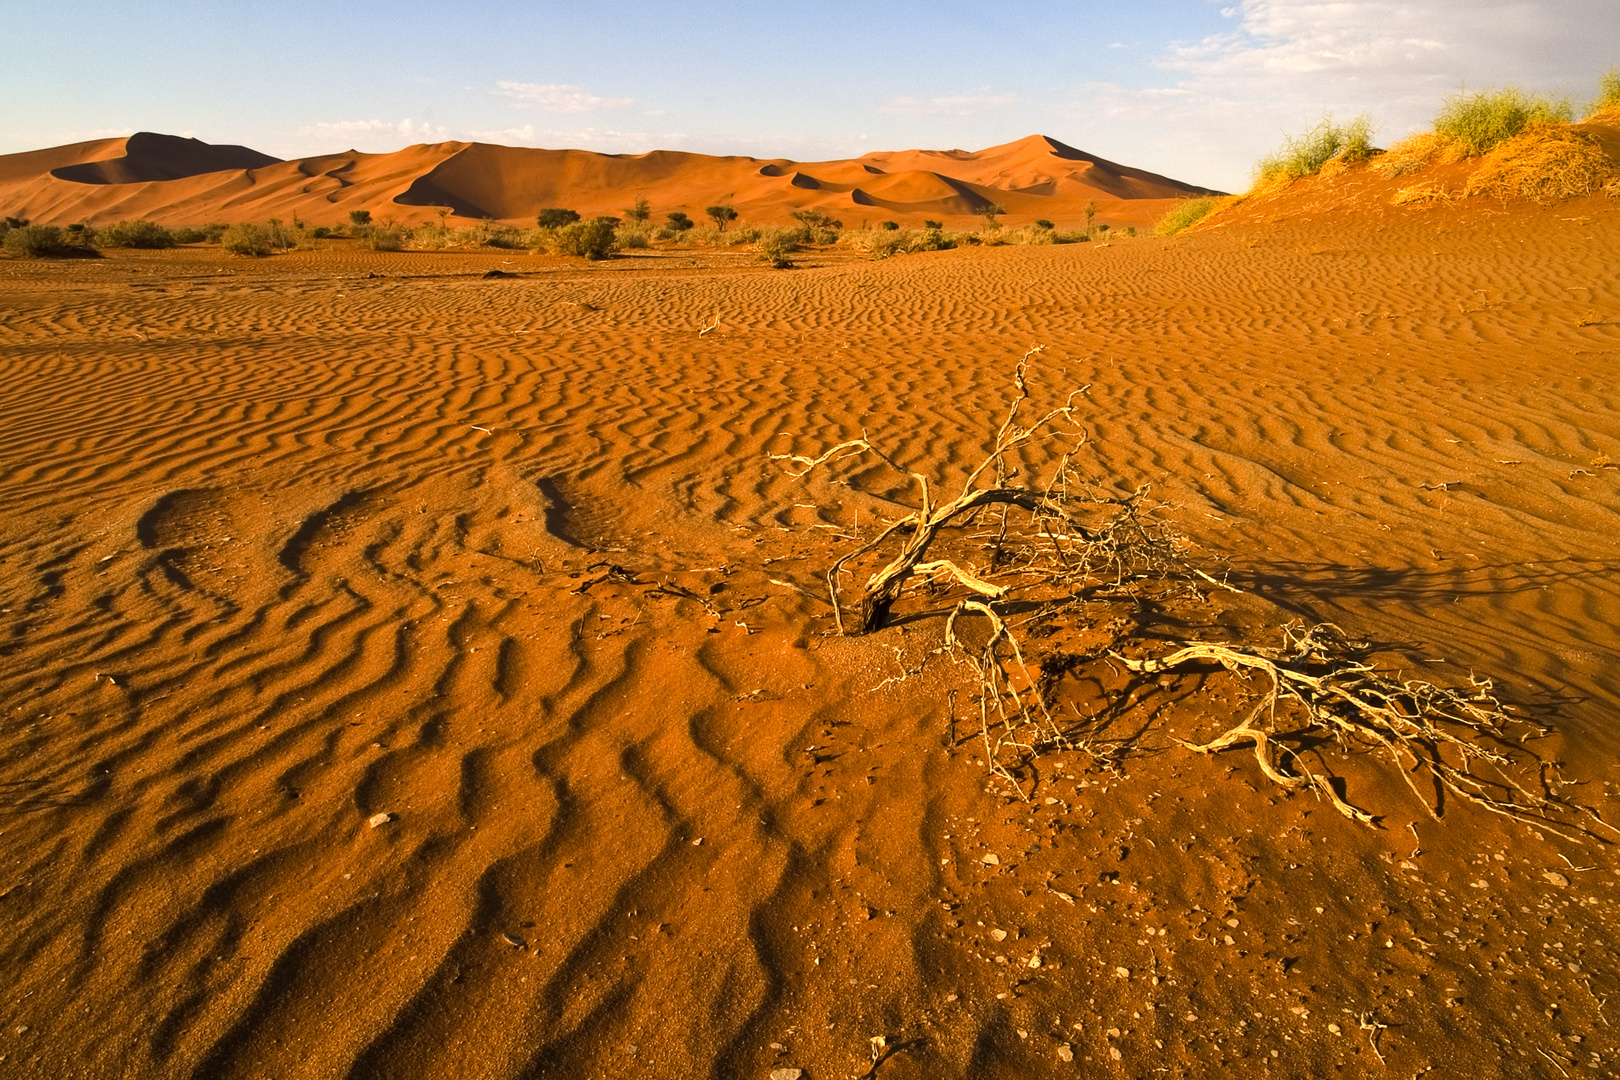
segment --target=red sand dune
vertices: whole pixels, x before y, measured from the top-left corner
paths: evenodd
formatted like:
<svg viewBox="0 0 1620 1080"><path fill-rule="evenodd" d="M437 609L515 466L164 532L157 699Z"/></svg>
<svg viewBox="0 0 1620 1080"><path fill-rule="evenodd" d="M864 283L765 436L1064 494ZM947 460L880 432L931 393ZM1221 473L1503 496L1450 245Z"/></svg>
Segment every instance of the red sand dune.
<svg viewBox="0 0 1620 1080"><path fill-rule="evenodd" d="M727 202L756 223L786 221L793 210L816 207L855 225L863 216L907 219L976 217L989 204L1003 205L1012 221L1046 218L1062 223L1082 219L1087 202L1097 202L1100 220L1144 224L1164 212L1165 201L1206 193L1205 189L1094 157L1040 134L986 150L874 152L855 159L812 163L663 151L628 156L454 142L414 146L389 154L348 152L283 162L240 146L216 146L172 136L141 134L0 157L0 211L40 222L101 224L138 216L172 225L296 216L313 224L335 224L357 209L406 223L431 220L446 206L458 217L527 223L542 207L566 206L587 214L616 213L643 196L659 215L679 210L700 218L706 206Z"/></svg>

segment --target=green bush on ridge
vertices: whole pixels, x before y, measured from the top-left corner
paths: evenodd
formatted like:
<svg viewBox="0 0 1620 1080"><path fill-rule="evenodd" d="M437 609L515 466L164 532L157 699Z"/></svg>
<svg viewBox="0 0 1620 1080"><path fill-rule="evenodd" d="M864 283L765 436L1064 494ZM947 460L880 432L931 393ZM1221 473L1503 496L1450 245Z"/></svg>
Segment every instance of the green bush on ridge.
<svg viewBox="0 0 1620 1080"><path fill-rule="evenodd" d="M97 246L115 248L157 249L173 247L177 241L171 230L152 222L144 220L123 220L99 230L96 237Z"/></svg>
<svg viewBox="0 0 1620 1080"><path fill-rule="evenodd" d="M1573 118L1573 107L1569 98L1553 98L1541 95L1528 95L1517 87L1511 85L1501 89L1483 91L1471 94L1459 93L1448 97L1433 123L1434 131L1447 138L1465 157L1477 156L1516 136L1533 124L1567 122Z"/></svg>
<svg viewBox="0 0 1620 1080"><path fill-rule="evenodd" d="M1300 178L1317 174L1327 162L1336 158L1347 163L1364 160L1372 154L1370 117L1364 114L1345 124L1338 124L1328 114L1315 126L1300 137L1287 136L1280 150L1261 159L1256 166L1259 181L1264 181Z"/></svg>

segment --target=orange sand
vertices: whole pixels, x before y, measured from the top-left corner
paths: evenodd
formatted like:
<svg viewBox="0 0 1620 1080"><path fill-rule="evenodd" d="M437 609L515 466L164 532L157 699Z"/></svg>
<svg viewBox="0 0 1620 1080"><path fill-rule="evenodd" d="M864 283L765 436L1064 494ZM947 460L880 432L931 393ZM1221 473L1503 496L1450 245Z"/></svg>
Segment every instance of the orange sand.
<svg viewBox="0 0 1620 1080"><path fill-rule="evenodd" d="M983 151L873 153L854 160L815 163L658 151L637 155L607 155L584 151L531 149L456 142L413 146L391 154L343 153L282 162L242 147L209 146L196 141L142 132L127 139L104 140L0 157L0 204L5 213L44 223L107 223L124 218L145 218L171 225L297 217L313 225L341 224L352 210L369 210L375 219L412 223L438 220L436 208L447 207L460 219L493 219L531 225L540 208L564 206L586 214L619 214L639 197L647 197L658 220L677 210L702 221L706 206L727 202L754 224L787 223L792 209L823 209L853 228L891 218L911 225L932 218L957 224L973 221L988 204L1001 204L1014 224L1044 217L1064 225L1083 222L1087 202L1096 201L1099 222L1143 225L1162 216L1170 201L1206 190L1089 155L1039 134Z"/></svg>
<svg viewBox="0 0 1620 1080"><path fill-rule="evenodd" d="M745 1077L796 1067L812 1080L861 1076L875 1035L889 1043L880 1077L1614 1076L1618 1061L1615 849L1573 845L1459 805L1436 824L1395 778L1324 750L1349 799L1383 816L1375 831L1267 784L1247 752L1201 758L1171 741L1232 724L1236 687L1195 677L1134 686L1103 660L1070 673L1059 703L1129 750L1113 772L1076 753L1043 759L1032 804L986 790L963 669L940 657L901 681L941 639L937 603L909 601L898 624L863 640L832 638L816 575L890 504L823 477L798 483L768 454L810 452L867 429L904 463L944 477L980 455L1018 355L1044 343L1031 388L1043 404L1080 385L1100 465L1122 485L1151 482L1198 544L1230 557L1245 596L1135 616L1151 638L1327 618L1380 643L1385 661L1445 682L1484 672L1556 734L1529 748L1566 766L1569 799L1616 819L1620 653L1620 340L1620 209L1602 198L1545 209L1479 203L1401 214L1312 211L1300 195L1250 220L1166 240L947 251L870 263L831 253L783 273L736 255L661 250L593 265L519 253L370 253L343 244L251 262L195 248L62 263L0 262L0 1077ZM416 148L365 206L462 151ZM854 470L855 487L904 495L876 470Z"/></svg>

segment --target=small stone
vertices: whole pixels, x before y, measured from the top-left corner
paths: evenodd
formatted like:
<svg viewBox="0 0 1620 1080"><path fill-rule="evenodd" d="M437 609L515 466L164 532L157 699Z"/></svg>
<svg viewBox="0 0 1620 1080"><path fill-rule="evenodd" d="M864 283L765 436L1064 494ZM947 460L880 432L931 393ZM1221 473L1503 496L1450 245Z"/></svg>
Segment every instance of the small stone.
<svg viewBox="0 0 1620 1080"><path fill-rule="evenodd" d="M1027 962L1027 966L1031 969L1037 969L1041 967L1042 961L1040 956L1037 954L1031 956Z"/></svg>
<svg viewBox="0 0 1620 1080"><path fill-rule="evenodd" d="M1229 918L1224 921L1226 926L1234 929L1238 928L1240 924L1238 919L1234 918Z"/></svg>
<svg viewBox="0 0 1620 1080"><path fill-rule="evenodd" d="M1129 979L1131 974L1130 969L1127 967L1120 966L1122 967L1116 967L1115 972L1117 977L1123 979Z"/></svg>
<svg viewBox="0 0 1620 1080"><path fill-rule="evenodd" d="M380 812L373 815L368 818L368 825L374 829L393 821L393 815L388 812Z"/></svg>
<svg viewBox="0 0 1620 1080"><path fill-rule="evenodd" d="M1119 1048L1115 1047L1111 1047L1109 1052L1110 1054L1110 1058L1115 1061L1120 1061L1122 1058L1122 1054Z"/></svg>
<svg viewBox="0 0 1620 1080"><path fill-rule="evenodd" d="M1004 941L1008 936L1008 932L1000 928L991 930L991 937L998 942Z"/></svg>
<svg viewBox="0 0 1620 1080"><path fill-rule="evenodd" d="M1224 945L1231 946L1235 944L1234 938L1229 934L1223 936Z"/></svg>
<svg viewBox="0 0 1620 1080"><path fill-rule="evenodd" d="M981 861L984 865L993 866L999 865L1000 861L998 856L993 853L987 853L982 857Z"/></svg>
<svg viewBox="0 0 1620 1080"><path fill-rule="evenodd" d="M1398 865L1402 870L1415 871L1419 869L1415 864L1408 860L1402 860Z"/></svg>
<svg viewBox="0 0 1620 1080"><path fill-rule="evenodd" d="M692 847L701 846L704 842L704 838L700 837L692 840Z"/></svg>
<svg viewBox="0 0 1620 1080"><path fill-rule="evenodd" d="M778 1068L772 1070L769 1075L770 1080L800 1080L803 1075L802 1069L794 1068Z"/></svg>
<svg viewBox="0 0 1620 1080"><path fill-rule="evenodd" d="M14 1030L14 1034L20 1036L26 1033L30 1030L28 1025L17 1025Z"/></svg>
<svg viewBox="0 0 1620 1080"><path fill-rule="evenodd" d="M503 933L500 937L509 945L516 948L520 948L524 947L525 943L522 939L509 933Z"/></svg>
<svg viewBox="0 0 1620 1080"><path fill-rule="evenodd" d="M1072 1062L1074 1057L1071 1044L1067 1043L1063 1043L1058 1046L1056 1052L1059 1060L1065 1062Z"/></svg>
<svg viewBox="0 0 1620 1080"><path fill-rule="evenodd" d="M1541 875L1546 881L1560 888L1567 887L1570 883L1568 878L1564 875L1555 871L1546 871Z"/></svg>
<svg viewBox="0 0 1620 1080"><path fill-rule="evenodd" d="M1328 1031L1336 1035L1340 1033L1341 1029L1339 1025L1335 1023L1330 1023L1326 1026Z"/></svg>

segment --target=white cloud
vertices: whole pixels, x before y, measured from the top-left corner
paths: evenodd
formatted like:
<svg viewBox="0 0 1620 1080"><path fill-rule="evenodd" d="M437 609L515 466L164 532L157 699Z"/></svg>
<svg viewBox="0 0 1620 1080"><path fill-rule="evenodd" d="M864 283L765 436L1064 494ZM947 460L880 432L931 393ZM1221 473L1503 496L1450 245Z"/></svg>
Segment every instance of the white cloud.
<svg viewBox="0 0 1620 1080"><path fill-rule="evenodd" d="M1230 31L1169 48L1154 63L1174 77L1173 85L1141 88L1099 82L1074 87L1072 100L1053 111L1148 149L1158 162L1130 161L1196 182L1236 188L1247 183L1249 164L1329 111L1345 119L1367 111L1385 143L1425 127L1449 92L1514 83L1533 89L1588 95L1597 76L1620 56L1620 19L1615 19L1615 0L1244 0L1221 11L1236 23Z"/></svg>
<svg viewBox="0 0 1620 1080"><path fill-rule="evenodd" d="M319 122L299 127L296 133L301 136L329 139L343 139L376 142L375 137L382 136L396 142L401 137L407 142L436 142L447 141L454 138L450 128L426 122L417 122L407 118L400 121L358 120ZM396 145L388 149L398 149Z"/></svg>
<svg viewBox="0 0 1620 1080"><path fill-rule="evenodd" d="M633 99L601 97L591 94L585 87L572 84L536 84L505 80L496 83L496 93L524 105L549 111L571 113L630 109L636 105Z"/></svg>
<svg viewBox="0 0 1620 1080"><path fill-rule="evenodd" d="M1020 100L1014 92L992 93L987 88L977 93L924 98L910 97L890 97L877 111L883 115L907 115L972 116L987 110L1011 107Z"/></svg>

